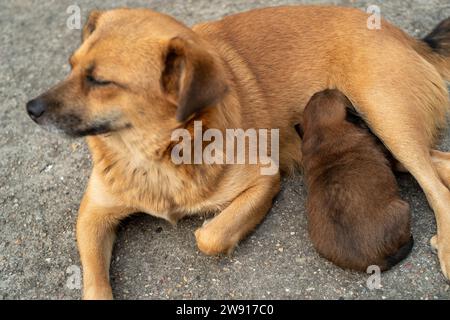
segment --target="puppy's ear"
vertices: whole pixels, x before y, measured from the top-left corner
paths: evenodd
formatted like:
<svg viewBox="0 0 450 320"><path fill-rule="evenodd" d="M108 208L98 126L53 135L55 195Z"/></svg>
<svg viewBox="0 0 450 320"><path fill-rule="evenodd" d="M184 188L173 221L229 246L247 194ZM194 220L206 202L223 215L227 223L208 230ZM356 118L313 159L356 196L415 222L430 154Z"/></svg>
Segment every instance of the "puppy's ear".
<svg viewBox="0 0 450 320"><path fill-rule="evenodd" d="M224 72L218 58L204 48L200 45L188 40L183 39L179 37L175 37L169 41L167 48L163 57L164 67L161 79L162 88L169 100L177 106L176 119L181 122L186 121L190 116L206 107L212 106L222 99L228 90Z"/></svg>
<svg viewBox="0 0 450 320"><path fill-rule="evenodd" d="M91 11L85 24L82 31L82 40L83 42L95 31L98 19L102 14L103 12L98 10L94 10L92 11Z"/></svg>

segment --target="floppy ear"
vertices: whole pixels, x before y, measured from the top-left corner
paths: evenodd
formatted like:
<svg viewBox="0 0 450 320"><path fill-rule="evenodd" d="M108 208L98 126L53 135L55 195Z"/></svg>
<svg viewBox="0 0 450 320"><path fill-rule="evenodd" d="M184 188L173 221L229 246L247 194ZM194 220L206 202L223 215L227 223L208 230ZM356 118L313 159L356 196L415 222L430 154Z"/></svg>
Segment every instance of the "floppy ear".
<svg viewBox="0 0 450 320"><path fill-rule="evenodd" d="M185 121L193 114L207 107L212 106L221 100L228 90L223 69L216 57L199 45L179 37L175 37L169 41L167 48L164 55L164 68L161 79L162 87L167 96L177 107L176 119L181 122Z"/></svg>
<svg viewBox="0 0 450 320"><path fill-rule="evenodd" d="M102 13L102 11L94 10L90 12L90 13L86 23L85 24L82 31L82 41L84 42L95 30L97 23L98 20Z"/></svg>

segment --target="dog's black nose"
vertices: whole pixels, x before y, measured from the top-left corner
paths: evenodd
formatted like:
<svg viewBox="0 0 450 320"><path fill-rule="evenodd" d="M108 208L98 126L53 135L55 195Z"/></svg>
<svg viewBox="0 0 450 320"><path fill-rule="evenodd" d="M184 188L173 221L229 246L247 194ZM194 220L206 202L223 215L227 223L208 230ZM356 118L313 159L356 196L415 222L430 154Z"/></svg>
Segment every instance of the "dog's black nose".
<svg viewBox="0 0 450 320"><path fill-rule="evenodd" d="M26 106L27 111L30 116L33 120L35 120L43 115L45 111L46 107L46 103L40 98L36 98L36 99L29 101Z"/></svg>

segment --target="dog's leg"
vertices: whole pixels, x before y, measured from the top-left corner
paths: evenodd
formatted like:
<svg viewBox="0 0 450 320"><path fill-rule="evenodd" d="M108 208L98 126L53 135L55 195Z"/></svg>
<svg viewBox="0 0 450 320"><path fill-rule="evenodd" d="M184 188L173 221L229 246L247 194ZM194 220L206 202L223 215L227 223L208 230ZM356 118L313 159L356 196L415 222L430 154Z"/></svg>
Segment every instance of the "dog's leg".
<svg viewBox="0 0 450 320"><path fill-rule="evenodd" d="M431 157L434 165L443 183L450 189L450 153L438 151L436 150L432 150L431 153Z"/></svg>
<svg viewBox="0 0 450 320"><path fill-rule="evenodd" d="M83 269L83 299L90 299L100 300L113 298L112 291L109 281L109 272L110 262L115 234L115 230L119 222L129 214L127 210L117 207L102 206L92 200L94 198L89 186L80 207L77 224L77 239L81 262ZM95 192L95 196L104 197L98 194L98 188Z"/></svg>
<svg viewBox="0 0 450 320"><path fill-rule="evenodd" d="M442 182L437 171L433 165L432 160L427 147L418 143L407 144L401 141L401 135L392 135L392 139L387 138L385 142L396 157L415 178L423 189L429 203L435 214L437 225L437 235L431 239L431 244L435 250L437 249L442 271L445 277L449 280L450 274L450 191Z"/></svg>
<svg viewBox="0 0 450 320"><path fill-rule="evenodd" d="M260 223L272 206L272 200L279 191L280 185L280 178L277 174L276 176L262 176L253 183L251 187L242 192L227 208L195 232L198 247L204 253L208 255L214 255L224 253L230 254L239 242L241 240Z"/></svg>

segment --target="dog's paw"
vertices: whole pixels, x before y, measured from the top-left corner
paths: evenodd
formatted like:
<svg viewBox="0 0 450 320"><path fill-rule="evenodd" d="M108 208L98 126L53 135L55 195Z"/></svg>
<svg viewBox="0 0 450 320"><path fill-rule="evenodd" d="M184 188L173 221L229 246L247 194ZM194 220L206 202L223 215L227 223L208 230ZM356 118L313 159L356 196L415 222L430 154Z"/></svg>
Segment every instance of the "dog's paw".
<svg viewBox="0 0 450 320"><path fill-rule="evenodd" d="M436 234L435 236L433 236L430 240L430 244L431 248L434 253L438 253L437 236Z"/></svg>
<svg viewBox="0 0 450 320"><path fill-rule="evenodd" d="M195 234L197 245L200 251L207 255L231 254L236 246L237 242L231 240L231 239L224 237L222 233L208 227L208 224L205 224L204 226L196 230Z"/></svg>
<svg viewBox="0 0 450 320"><path fill-rule="evenodd" d="M440 264L441 270L443 274L447 280L450 280L450 241L444 242L444 240L440 240L438 236L434 236L430 241L431 247L432 245L433 250L437 251Z"/></svg>
<svg viewBox="0 0 450 320"><path fill-rule="evenodd" d="M111 287L109 286L95 287L93 286L88 288L84 288L83 296L83 300L113 300L113 296Z"/></svg>

